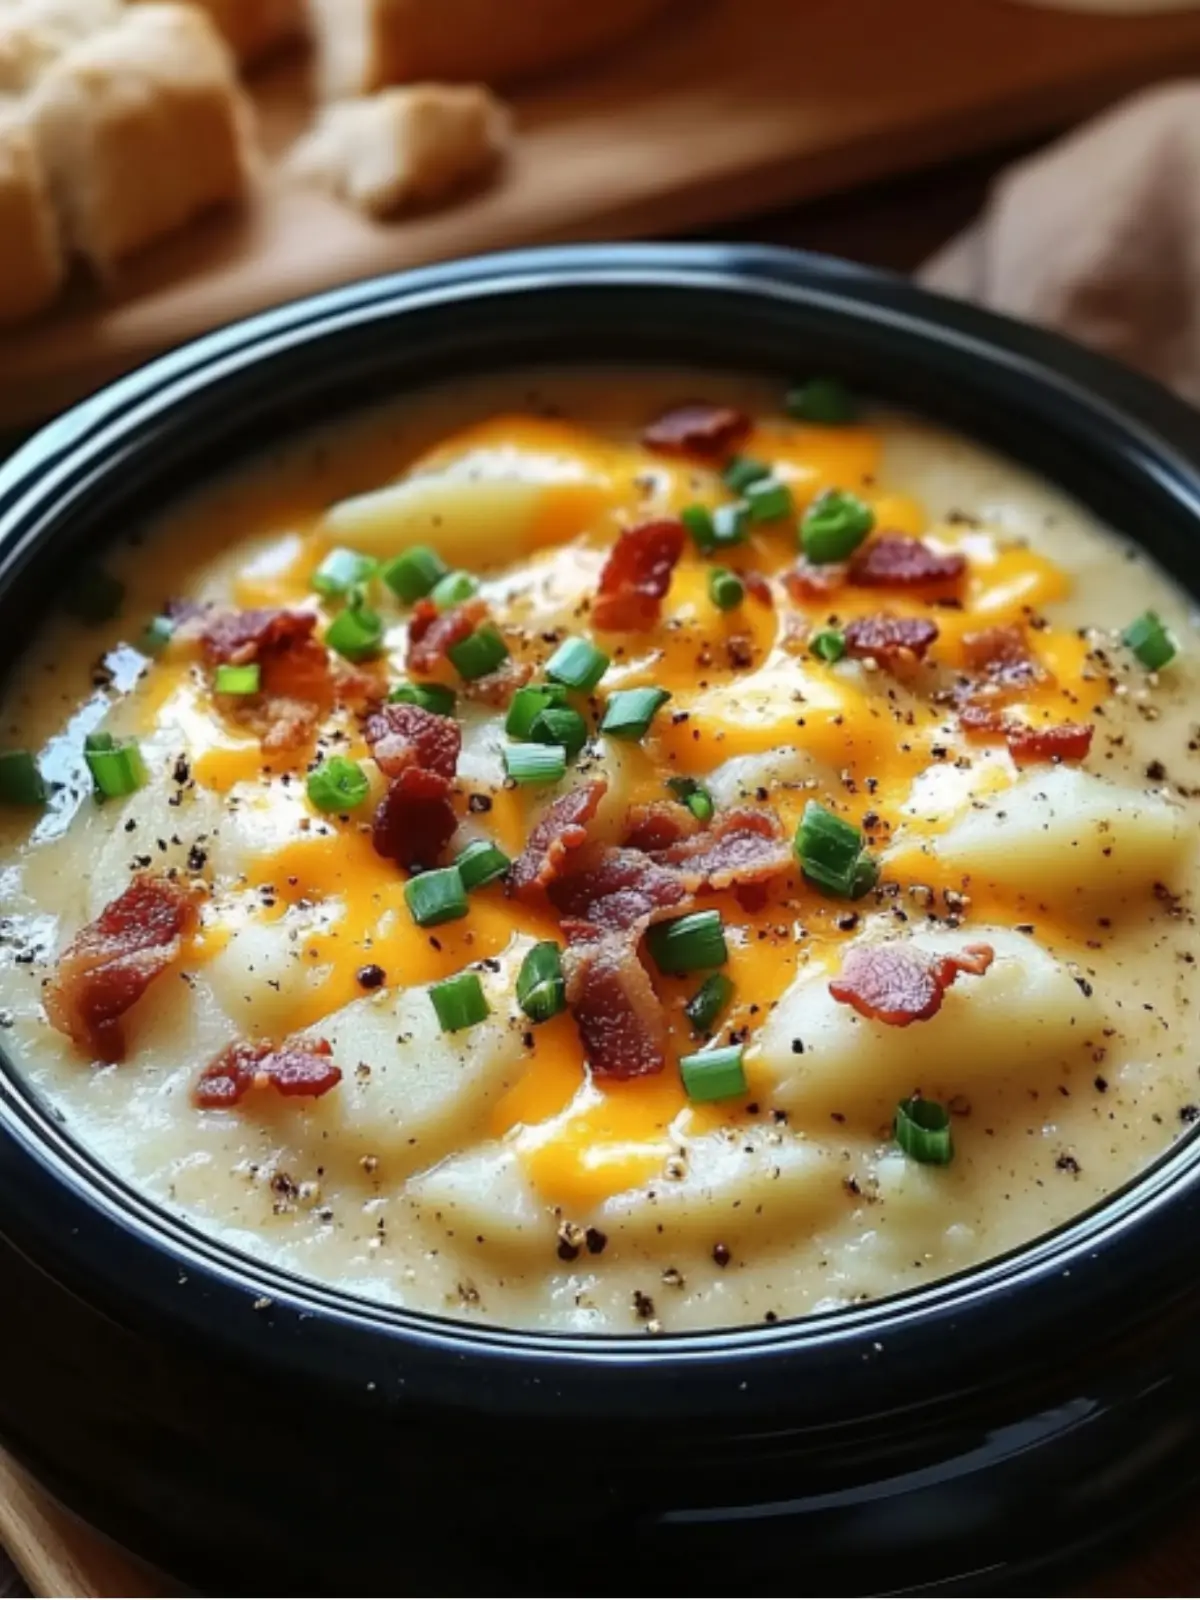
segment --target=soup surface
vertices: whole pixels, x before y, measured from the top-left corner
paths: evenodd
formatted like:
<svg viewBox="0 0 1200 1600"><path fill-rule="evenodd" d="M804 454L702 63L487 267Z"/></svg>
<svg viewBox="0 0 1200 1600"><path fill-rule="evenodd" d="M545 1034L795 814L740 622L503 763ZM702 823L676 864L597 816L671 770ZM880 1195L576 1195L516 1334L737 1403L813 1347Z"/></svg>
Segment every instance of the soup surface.
<svg viewBox="0 0 1200 1600"><path fill-rule="evenodd" d="M1133 1176L1200 1115L1190 1016L1197 988L1191 904L1200 775L1196 651L1182 598L1144 559L1043 483L956 437L890 413L851 415L837 385L811 384L786 400L768 385L700 375L593 371L454 385L296 446L212 488L108 559L124 593L91 577L40 639L11 678L3 719L1 1020L9 1053L85 1142L131 1182L232 1244L309 1276L441 1315L582 1331L668 1331L778 1319L890 1294L992 1257L1059 1224Z"/></svg>

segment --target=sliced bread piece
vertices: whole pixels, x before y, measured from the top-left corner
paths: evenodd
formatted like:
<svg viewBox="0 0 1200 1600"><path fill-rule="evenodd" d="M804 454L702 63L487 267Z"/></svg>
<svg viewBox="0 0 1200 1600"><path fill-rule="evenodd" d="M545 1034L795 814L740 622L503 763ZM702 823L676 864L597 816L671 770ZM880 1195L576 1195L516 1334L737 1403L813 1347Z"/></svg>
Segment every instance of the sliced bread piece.
<svg viewBox="0 0 1200 1600"><path fill-rule="evenodd" d="M75 43L117 20L122 12L121 0L7 0L0 8L0 95L22 95L32 89L48 67Z"/></svg>
<svg viewBox="0 0 1200 1600"><path fill-rule="evenodd" d="M65 276L64 255L45 177L29 127L19 107L13 105L0 112L0 324L15 322L36 314L56 297Z"/></svg>
<svg viewBox="0 0 1200 1600"><path fill-rule="evenodd" d="M305 20L302 0L190 0L208 14L243 65L255 63L285 43L300 36L304 32Z"/></svg>

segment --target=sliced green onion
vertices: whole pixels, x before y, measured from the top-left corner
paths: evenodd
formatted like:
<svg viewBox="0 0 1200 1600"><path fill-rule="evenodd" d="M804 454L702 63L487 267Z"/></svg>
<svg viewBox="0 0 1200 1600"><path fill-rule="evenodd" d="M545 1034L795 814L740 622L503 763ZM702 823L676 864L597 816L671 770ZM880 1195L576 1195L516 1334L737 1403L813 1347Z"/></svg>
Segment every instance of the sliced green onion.
<svg viewBox="0 0 1200 1600"><path fill-rule="evenodd" d="M468 911L467 893L461 876L456 866L424 872L408 880L404 887L405 900L414 921L421 927L431 927L466 916Z"/></svg>
<svg viewBox="0 0 1200 1600"><path fill-rule="evenodd" d="M509 649L493 623L484 623L470 635L448 648L447 656L465 681L475 681L488 675L499 667L509 657Z"/></svg>
<svg viewBox="0 0 1200 1600"><path fill-rule="evenodd" d="M814 378L790 390L785 402L788 413L799 420L823 425L841 425L853 422L857 415L857 406L851 391L840 380L827 378Z"/></svg>
<svg viewBox="0 0 1200 1600"><path fill-rule="evenodd" d="M538 714L529 732L530 741L547 745L560 745L565 749L567 760L573 760L580 752L588 740L588 727L583 717L571 708L552 707Z"/></svg>
<svg viewBox="0 0 1200 1600"><path fill-rule="evenodd" d="M941 1165L949 1164L953 1156L953 1143L948 1112L941 1104L935 1101L914 1097L902 1101L897 1105L894 1122L894 1137L904 1153L919 1163Z"/></svg>
<svg viewBox="0 0 1200 1600"><path fill-rule="evenodd" d="M115 741L111 733L90 734L85 741L85 759L92 775L97 800L121 797L134 793L148 781L148 774L136 740Z"/></svg>
<svg viewBox="0 0 1200 1600"><path fill-rule="evenodd" d="M46 787L33 755L27 750L19 749L0 752L0 803L11 805L32 806L43 804L46 798Z"/></svg>
<svg viewBox="0 0 1200 1600"><path fill-rule="evenodd" d="M430 593L436 583L448 573L449 568L433 548L418 545L410 548L384 565L381 571L382 579L401 601L410 604Z"/></svg>
<svg viewBox="0 0 1200 1600"><path fill-rule="evenodd" d="M727 568L716 567L709 570L707 581L708 595L713 604L722 611L734 609L741 604L745 596L744 584L738 576Z"/></svg>
<svg viewBox="0 0 1200 1600"><path fill-rule="evenodd" d="M243 665L224 664L217 666L214 676L214 688L216 693L240 696L258 694L261 684L261 668L257 662Z"/></svg>
<svg viewBox="0 0 1200 1600"><path fill-rule="evenodd" d="M454 712L458 695L453 689L434 682L422 683L403 682L397 685L389 692L388 699L389 703L404 703L413 704L440 715L451 716Z"/></svg>
<svg viewBox="0 0 1200 1600"><path fill-rule="evenodd" d="M325 641L330 648L347 659L357 662L378 655L383 641L383 623L379 615L367 606L349 606L341 611L326 630Z"/></svg>
<svg viewBox="0 0 1200 1600"><path fill-rule="evenodd" d="M443 1031L449 1033L461 1031L481 1023L488 1017L490 1011L478 973L462 972L429 987L430 998Z"/></svg>
<svg viewBox="0 0 1200 1600"><path fill-rule="evenodd" d="M456 859L455 864L465 888L470 891L483 887L503 876L511 867L511 860L497 845L488 840L478 839L466 846Z"/></svg>
<svg viewBox="0 0 1200 1600"><path fill-rule="evenodd" d="M819 659L832 663L838 661L844 656L846 648L845 636L840 630L829 628L819 631L811 637L809 648L812 654Z"/></svg>
<svg viewBox="0 0 1200 1600"><path fill-rule="evenodd" d="M355 761L336 755L328 758L308 775L306 788L309 799L319 811L334 813L352 810L363 803L370 791L370 781L364 769Z"/></svg>
<svg viewBox="0 0 1200 1600"><path fill-rule="evenodd" d="M773 477L768 477L748 486L745 492L745 501L751 521L761 523L773 522L793 514L795 508L792 494L788 485Z"/></svg>
<svg viewBox="0 0 1200 1600"><path fill-rule="evenodd" d="M523 1013L536 1023L545 1022L566 1008L566 989L559 946L551 941L537 943L527 954L519 971L516 987L516 996Z"/></svg>
<svg viewBox="0 0 1200 1600"><path fill-rule="evenodd" d="M709 910L692 913L651 926L646 935L647 947L659 970L667 974L684 974L724 965L729 960L720 911Z"/></svg>
<svg viewBox="0 0 1200 1600"><path fill-rule="evenodd" d="M679 1063L682 1082L689 1099L696 1102L726 1100L743 1094L748 1090L743 1061L743 1047L738 1045L686 1056Z"/></svg>
<svg viewBox="0 0 1200 1600"><path fill-rule="evenodd" d="M109 620L118 612L125 595L125 585L99 566L89 565L79 570L63 599L63 606L71 616L87 624L97 624Z"/></svg>
<svg viewBox="0 0 1200 1600"><path fill-rule="evenodd" d="M1177 653L1177 645L1173 637L1156 613L1148 610L1127 627L1122 634L1123 641L1149 671L1157 671L1170 662Z"/></svg>
<svg viewBox="0 0 1200 1600"><path fill-rule="evenodd" d="M567 764L566 749L561 745L522 744L508 746L502 751L507 776L520 785L541 785L557 782L565 775Z"/></svg>
<svg viewBox="0 0 1200 1600"><path fill-rule="evenodd" d="M510 737L520 740L528 739L534 723L543 712L549 709L565 707L567 703L567 692L564 686L557 684L540 684L520 688L510 703L505 723L505 731Z"/></svg>
<svg viewBox="0 0 1200 1600"><path fill-rule="evenodd" d="M847 559L874 527L874 514L871 508L856 496L839 490L830 490L817 498L805 513L800 523L800 536L804 556L814 564L829 564Z"/></svg>
<svg viewBox="0 0 1200 1600"><path fill-rule="evenodd" d="M710 1035L718 1019L730 1003L734 992L734 984L728 976L720 972L712 974L705 980L684 1009L694 1032L703 1036Z"/></svg>
<svg viewBox="0 0 1200 1600"><path fill-rule="evenodd" d="M720 506L714 511L712 519L714 546L727 546L743 542L747 534L750 517L748 506L743 500L735 503Z"/></svg>
<svg viewBox="0 0 1200 1600"><path fill-rule="evenodd" d="M770 465L754 458L743 456L735 456L728 464L722 473L722 480L728 489L735 494L743 494L752 484L769 477L771 470Z"/></svg>
<svg viewBox="0 0 1200 1600"><path fill-rule="evenodd" d="M147 655L154 656L161 654L174 636L176 625L172 619L164 615L158 615L149 622L138 640L137 648Z"/></svg>
<svg viewBox="0 0 1200 1600"><path fill-rule="evenodd" d="M675 777L667 780L666 787L678 800L686 806L699 821L708 822L714 815L715 807L711 794L695 778Z"/></svg>
<svg viewBox="0 0 1200 1600"><path fill-rule="evenodd" d="M841 898L859 899L875 886L878 876L878 866L864 850L862 836L859 830L815 801L808 801L794 840L795 854L805 878L824 891Z"/></svg>
<svg viewBox="0 0 1200 1600"><path fill-rule="evenodd" d="M547 677L570 688L589 692L596 688L610 664L610 658L589 641L576 638L565 641L555 652L547 663L545 669Z"/></svg>
<svg viewBox="0 0 1200 1600"><path fill-rule="evenodd" d="M669 691L656 687L615 691L609 698L600 727L600 732L624 741L639 741L645 737L656 713L672 698Z"/></svg>
<svg viewBox="0 0 1200 1600"><path fill-rule="evenodd" d="M434 585L429 597L440 610L447 610L473 597L478 591L479 583L469 572L458 570L448 573Z"/></svg>
<svg viewBox="0 0 1200 1600"><path fill-rule="evenodd" d="M680 513L680 520L701 552L707 553L715 547L716 539L713 515L709 508L699 504L686 506Z"/></svg>
<svg viewBox="0 0 1200 1600"><path fill-rule="evenodd" d="M313 589L326 598L338 598L346 595L357 586L367 584L378 570L378 562L370 557L346 548L339 548L330 552L311 575L310 582Z"/></svg>

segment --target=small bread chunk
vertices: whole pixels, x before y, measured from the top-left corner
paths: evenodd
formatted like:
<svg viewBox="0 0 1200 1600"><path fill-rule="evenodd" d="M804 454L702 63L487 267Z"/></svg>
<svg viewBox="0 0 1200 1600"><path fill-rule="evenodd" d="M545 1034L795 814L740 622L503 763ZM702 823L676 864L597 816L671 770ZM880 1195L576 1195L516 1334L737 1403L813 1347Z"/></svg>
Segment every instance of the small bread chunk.
<svg viewBox="0 0 1200 1600"><path fill-rule="evenodd" d="M208 14L243 65L253 64L284 43L299 37L305 28L302 0L190 0Z"/></svg>
<svg viewBox="0 0 1200 1600"><path fill-rule="evenodd" d="M384 217L407 203L434 200L491 166L506 146L511 122L507 109L483 87L425 84L386 92L374 97L340 102L326 108L309 134L294 150L288 167L299 178L321 184L355 207L374 216Z"/></svg>
<svg viewBox="0 0 1200 1600"><path fill-rule="evenodd" d="M75 46L50 67L31 99L36 134L70 246L105 274L128 256L218 204L242 197L247 184L247 110L228 48L204 13L187 5L145 4L126 10L117 25Z"/></svg>
<svg viewBox="0 0 1200 1600"><path fill-rule="evenodd" d="M6 0L0 0L0 95L21 95L33 88L46 69L74 44L117 20L122 10L120 0Z"/></svg>
<svg viewBox="0 0 1200 1600"><path fill-rule="evenodd" d="M503 5L499 0L308 0L312 31L317 42L319 87L327 99L369 93L384 86L430 79L499 83L537 73L611 44L666 9L675 0L609 0L589 5L578 0L527 0Z"/></svg>
<svg viewBox="0 0 1200 1600"><path fill-rule="evenodd" d="M0 325L30 317L54 300L65 276L65 263L48 188L30 130L16 109L0 115Z"/></svg>

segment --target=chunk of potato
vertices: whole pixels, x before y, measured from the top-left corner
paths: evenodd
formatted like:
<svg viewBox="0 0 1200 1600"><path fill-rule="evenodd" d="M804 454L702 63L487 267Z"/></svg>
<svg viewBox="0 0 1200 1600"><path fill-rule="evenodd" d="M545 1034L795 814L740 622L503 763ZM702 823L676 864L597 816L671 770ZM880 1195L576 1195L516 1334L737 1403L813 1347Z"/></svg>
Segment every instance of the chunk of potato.
<svg viewBox="0 0 1200 1600"><path fill-rule="evenodd" d="M758 804L757 791L762 788L770 790L783 787L803 788L819 783L826 787L836 787L836 775L809 751L798 745L785 745L762 752L733 757L714 769L706 780L706 786L719 807L733 807Z"/></svg>

